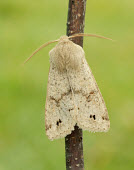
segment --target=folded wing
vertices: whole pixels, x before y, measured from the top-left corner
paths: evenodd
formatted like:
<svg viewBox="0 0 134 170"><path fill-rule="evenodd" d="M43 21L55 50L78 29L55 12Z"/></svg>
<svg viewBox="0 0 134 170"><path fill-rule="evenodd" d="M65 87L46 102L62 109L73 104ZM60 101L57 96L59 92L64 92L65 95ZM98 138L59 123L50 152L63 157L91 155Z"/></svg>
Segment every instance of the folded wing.
<svg viewBox="0 0 134 170"><path fill-rule="evenodd" d="M71 89L68 81L67 74L66 72L61 72L63 73L58 72L57 67L56 69L52 62L50 64L49 78L48 81L47 94L45 110L45 121L46 133L49 139L53 140L54 139L62 138L71 133L72 130L74 130L74 126L76 123L76 115L74 109L74 102L73 102Z"/></svg>
<svg viewBox="0 0 134 170"><path fill-rule="evenodd" d="M70 79L72 88L74 93L75 99L75 103L76 101L78 111L77 116L77 125L84 130L88 130L92 132L104 132L108 131L109 127L110 127L110 123L106 106L100 91L95 80L90 68L89 67L84 55L84 53L82 57L81 55L81 66L80 71L75 72L77 71L68 70L68 74Z"/></svg>

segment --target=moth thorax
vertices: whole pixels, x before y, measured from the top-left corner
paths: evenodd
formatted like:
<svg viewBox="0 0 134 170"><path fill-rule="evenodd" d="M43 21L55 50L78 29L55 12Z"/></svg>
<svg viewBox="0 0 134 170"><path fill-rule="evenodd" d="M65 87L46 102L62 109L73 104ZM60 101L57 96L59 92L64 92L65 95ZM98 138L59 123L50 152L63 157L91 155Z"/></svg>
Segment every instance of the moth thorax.
<svg viewBox="0 0 134 170"><path fill-rule="evenodd" d="M84 53L82 48L81 47L76 45L70 41L67 43L62 43L58 44L55 48L50 51L50 59L53 64L58 70L58 71L62 72L69 69L78 71L80 68L81 58Z"/></svg>

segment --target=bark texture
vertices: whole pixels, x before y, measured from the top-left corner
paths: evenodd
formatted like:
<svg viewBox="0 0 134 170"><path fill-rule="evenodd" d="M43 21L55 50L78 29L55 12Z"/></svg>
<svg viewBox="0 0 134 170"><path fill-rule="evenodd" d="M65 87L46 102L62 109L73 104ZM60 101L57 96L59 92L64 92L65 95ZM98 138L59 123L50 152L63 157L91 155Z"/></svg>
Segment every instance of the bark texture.
<svg viewBox="0 0 134 170"><path fill-rule="evenodd" d="M78 33L84 33L85 19L86 2L86 0L69 0L68 16L67 25L67 34L68 36ZM74 43L75 43L83 47L83 37L77 37L74 39Z"/></svg>
<svg viewBox="0 0 134 170"><path fill-rule="evenodd" d="M84 170L84 166L83 149L83 138L82 129L79 129L79 128L76 124L75 129L70 135L66 136L65 141L66 159L66 169L69 170ZM67 25L67 35L69 36L78 33L82 33L84 32L85 20L86 1L87 0L69 0L68 16ZM73 39L73 42L83 47L83 37L77 37Z"/></svg>

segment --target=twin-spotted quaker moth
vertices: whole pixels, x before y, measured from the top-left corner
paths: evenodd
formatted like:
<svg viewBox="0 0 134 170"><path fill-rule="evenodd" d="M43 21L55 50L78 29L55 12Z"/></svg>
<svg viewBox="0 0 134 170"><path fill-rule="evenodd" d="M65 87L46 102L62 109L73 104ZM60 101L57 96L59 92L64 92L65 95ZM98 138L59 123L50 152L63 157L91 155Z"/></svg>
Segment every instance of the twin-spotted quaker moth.
<svg viewBox="0 0 134 170"><path fill-rule="evenodd" d="M99 89L89 66L86 60L83 48L81 46L77 45L70 40L74 38L80 36L96 36L96 37L108 39L104 37L90 34L77 34L69 37L63 36L58 40L53 41L43 45L33 53L33 54L30 58L26 60L26 62L36 53L42 48L52 43L57 42L59 43L49 52L50 58L50 68L48 80L47 93L45 111L45 120L46 134L50 140L56 139L64 137L69 134L74 130L74 126L76 125L83 129L83 130L87 130L93 132L105 132L109 130L110 124L108 113L103 98Z"/></svg>

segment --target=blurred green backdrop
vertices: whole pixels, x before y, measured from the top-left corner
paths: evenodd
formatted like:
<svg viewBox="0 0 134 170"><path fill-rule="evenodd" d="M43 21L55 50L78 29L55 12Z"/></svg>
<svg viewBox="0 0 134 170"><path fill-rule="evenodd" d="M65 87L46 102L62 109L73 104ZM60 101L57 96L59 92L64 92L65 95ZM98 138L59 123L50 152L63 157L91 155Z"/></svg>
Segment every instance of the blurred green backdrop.
<svg viewBox="0 0 134 170"><path fill-rule="evenodd" d="M66 34L66 26L68 6L68 0L40 0L36 1L28 0L1 0L0 3L0 170L61 170L65 169L64 139L58 140L52 142L48 140L45 134L44 114L46 91L49 67L49 59L48 52L55 45L51 45L41 51L35 56L23 67L21 65L28 56L39 46L45 42L58 38L62 35ZM99 34L116 40L115 42L94 38L84 38L84 48L88 62L96 79L107 105L111 122L111 130L107 133L94 133L84 132L84 148L85 170L112 170L117 169L119 170L134 169L134 32L134 1L128 0L114 0L110 1L104 0L99 1L95 0L87 0L85 27L85 32Z"/></svg>

